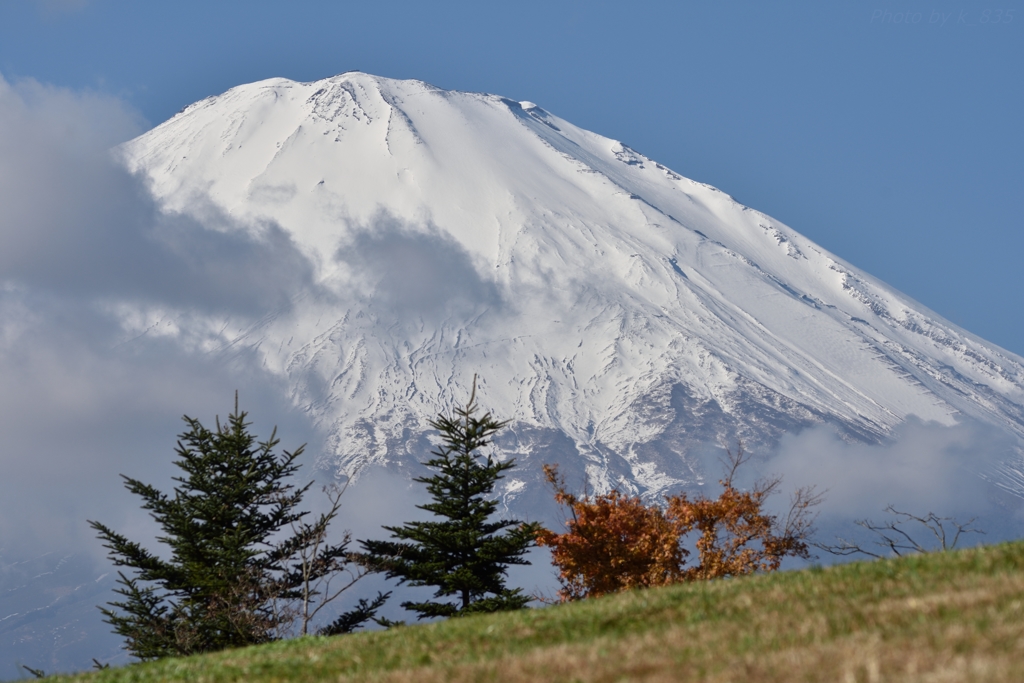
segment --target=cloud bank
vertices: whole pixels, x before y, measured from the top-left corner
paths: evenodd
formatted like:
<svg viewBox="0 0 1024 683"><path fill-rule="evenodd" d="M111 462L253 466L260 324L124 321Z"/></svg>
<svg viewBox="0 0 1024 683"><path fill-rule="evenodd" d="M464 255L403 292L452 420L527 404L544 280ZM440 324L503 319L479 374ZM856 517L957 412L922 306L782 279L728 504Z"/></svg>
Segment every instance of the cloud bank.
<svg viewBox="0 0 1024 683"><path fill-rule="evenodd" d="M18 675L17 660L53 672L88 668L91 657L119 662L120 639L110 633L95 606L113 598L110 567L86 520L97 519L152 547L154 523L122 485L121 473L170 489L175 436L184 429L179 417L185 412L207 423L231 410L234 389L240 389L243 407L251 412L257 433L265 436L276 422L286 447L319 440L305 416L295 411L279 379L266 372L252 349L230 347L217 332L229 323L242 327L268 308L288 307L292 293L309 281L311 268L281 231L270 225L235 231L236 226L162 215L142 183L122 169L109 149L141 132L146 122L118 99L44 86L31 81L12 84L0 77L0 435L0 608L0 661L9 663L8 675ZM206 324L184 339L183 312Z"/></svg>
<svg viewBox="0 0 1024 683"><path fill-rule="evenodd" d="M79 299L99 297L154 302L207 311L255 313L287 304L287 295L312 282L312 267L284 231L275 225L237 226L224 216L211 216L202 225L190 217L162 214L141 180L131 175L116 159L115 145L140 133L144 122L116 98L71 92L30 82L12 86L0 77L0 280Z"/></svg>
<svg viewBox="0 0 1024 683"><path fill-rule="evenodd" d="M1024 517L1024 500L994 482L1004 481L999 470L1022 463L1020 445L1013 437L985 423L964 419L951 427L911 418L895 430L889 442L881 445L846 443L827 427L819 427L784 436L776 452L756 465L760 475L781 475L785 494L801 487L814 487L825 496L819 510L817 541L832 545L837 535L869 543L875 539L854 524L855 520L893 521L884 509L890 505L901 511L920 516L930 513L964 522L976 517L975 527L984 530L986 535L973 535L962 539L966 545L1020 537L1019 529ZM916 538L932 542L931 534L923 527L912 525ZM774 512L781 513L786 502L786 494L773 500Z"/></svg>
<svg viewBox="0 0 1024 683"><path fill-rule="evenodd" d="M480 276L473 263L471 255L456 241L428 223L422 230L406 224L392 216L382 213L374 218L370 226L355 226L336 252L335 257L360 288L371 310L393 316L400 320L419 317L426 320L437 321L450 316L472 315L483 310L499 310L504 304L498 285Z"/></svg>
<svg viewBox="0 0 1024 683"><path fill-rule="evenodd" d="M225 218L204 221L162 214L141 180L126 172L110 149L142 132L146 122L118 99L46 86L30 81L12 84L0 77L0 431L5 437L0 456L0 547L32 553L59 548L102 554L87 528L85 519L146 526L145 515L121 488L120 473L166 483L180 416L186 412L207 422L230 411L235 388L265 434L278 421L287 445L320 439L306 419L295 411L280 380L265 371L252 349L217 348L215 333L183 345L175 319L185 314L241 326L270 310L285 310L296 293L311 284L313 268L282 230L273 225L237 226ZM133 310L153 317L130 331L124 324Z"/></svg>

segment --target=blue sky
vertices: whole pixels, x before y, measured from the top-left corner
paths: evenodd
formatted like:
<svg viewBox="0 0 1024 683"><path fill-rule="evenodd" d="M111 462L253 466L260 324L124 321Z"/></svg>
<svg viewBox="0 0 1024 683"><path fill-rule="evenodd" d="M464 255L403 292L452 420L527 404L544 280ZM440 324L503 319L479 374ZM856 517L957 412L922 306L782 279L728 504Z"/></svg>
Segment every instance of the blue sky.
<svg viewBox="0 0 1024 683"><path fill-rule="evenodd" d="M1024 317L1015 313L1024 292L1024 233L1019 205L1024 174L1024 9L1017 0L992 2L907 1L747 3L617 2L203 2L145 3L114 0L8 0L0 4L0 75L14 84L24 79L121 98L153 126L192 102L245 82L276 76L310 81L353 69L396 78L417 78L445 88L490 92L533 101L580 126L623 141L688 177L715 185L754 208L770 214L971 331L1017 353L1024 354Z"/></svg>

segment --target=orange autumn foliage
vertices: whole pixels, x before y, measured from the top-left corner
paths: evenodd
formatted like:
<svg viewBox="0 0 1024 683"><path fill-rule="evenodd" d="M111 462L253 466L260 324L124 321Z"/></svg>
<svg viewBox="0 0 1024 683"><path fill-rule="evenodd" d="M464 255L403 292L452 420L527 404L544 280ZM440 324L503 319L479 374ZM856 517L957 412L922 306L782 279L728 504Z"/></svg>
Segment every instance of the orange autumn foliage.
<svg viewBox="0 0 1024 683"><path fill-rule="evenodd" d="M570 508L572 520L568 522L569 532L561 535L543 528L537 536L538 545L552 547L553 561L559 568L562 587L559 594L563 600L573 600L638 587L666 585L680 580L679 571L687 551L680 546L676 531L661 509L646 506L638 497L627 497L616 491L601 496L579 498L567 492L555 466L545 465L544 470L549 482L556 486L555 501Z"/></svg>
<svg viewBox="0 0 1024 683"><path fill-rule="evenodd" d="M702 494L692 498L684 494L667 497L665 508L646 504L638 497L628 497L615 490L603 495L577 496L567 492L556 466L545 465L545 476L555 490L555 501L567 507L571 516L562 535L545 529L538 534L538 544L551 548L553 564L560 570L560 598L564 601L592 597L637 587L654 587L684 581L704 580L778 569L784 556L809 557L808 539L813 530L812 508L822 499L809 488L796 491L784 522L764 511L764 501L780 487L780 478L758 481L750 491L739 490L734 482L737 470L747 460L741 445L735 455L729 450L726 476L720 481L724 491L714 500ZM694 533L697 564L685 566L689 552L683 544Z"/></svg>

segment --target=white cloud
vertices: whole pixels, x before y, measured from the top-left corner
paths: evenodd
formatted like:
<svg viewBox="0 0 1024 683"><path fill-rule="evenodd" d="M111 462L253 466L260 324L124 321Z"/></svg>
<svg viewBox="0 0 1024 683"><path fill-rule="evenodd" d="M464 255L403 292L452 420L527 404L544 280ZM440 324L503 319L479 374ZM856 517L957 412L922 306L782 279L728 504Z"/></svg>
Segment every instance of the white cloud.
<svg viewBox="0 0 1024 683"><path fill-rule="evenodd" d="M825 426L784 437L776 453L759 467L763 473L782 475L787 492L799 487L813 486L825 493L819 519L819 540L830 544L836 535L856 535L855 520L890 521L884 510L888 505L923 517L930 512L963 522L977 517L977 526L988 533L965 539L969 544L1018 536L1022 499L991 483L1000 464L1020 462L1019 444L1011 437L988 425L967 419L949 427L912 418L896 429L888 442L881 445L846 443ZM929 533L921 527L914 532ZM774 505L783 503L781 495Z"/></svg>
<svg viewBox="0 0 1024 683"><path fill-rule="evenodd" d="M145 122L117 98L45 86L31 81L10 84L0 76L0 434L4 435L0 456L0 546L33 552L62 548L102 554L84 520L97 518L114 526L146 526L145 515L122 487L120 472L169 488L174 441L184 412L206 421L229 412L236 387L264 435L278 422L286 446L311 441L310 464L322 440L303 414L295 410L278 378L265 371L252 349L231 347L224 329L244 327L268 310L283 310L297 292L310 285L312 268L276 226L231 226L226 218L214 226L162 215L143 184L119 165L109 149L143 131ZM202 322L197 325L174 325L184 314ZM149 327L130 329L126 324L144 321Z"/></svg>
<svg viewBox="0 0 1024 683"><path fill-rule="evenodd" d="M117 162L111 147L142 132L143 120L119 100L101 95L83 94L30 82L11 85L0 77L0 282L13 282L79 299L101 296L155 302L204 310L252 314L287 305L290 295L311 284L312 268L284 231L274 225L236 226L225 216L210 216L215 225L201 225L188 217L163 215L144 185Z"/></svg>
<svg viewBox="0 0 1024 683"><path fill-rule="evenodd" d="M374 218L370 227L356 227L336 252L336 260L345 265L372 310L396 316L399 321L418 317L430 320L439 320L455 314L472 314L484 309L498 309L504 304L496 284L482 277L473 263L472 258L459 243L428 223L418 229L404 224L396 218L382 213Z"/></svg>

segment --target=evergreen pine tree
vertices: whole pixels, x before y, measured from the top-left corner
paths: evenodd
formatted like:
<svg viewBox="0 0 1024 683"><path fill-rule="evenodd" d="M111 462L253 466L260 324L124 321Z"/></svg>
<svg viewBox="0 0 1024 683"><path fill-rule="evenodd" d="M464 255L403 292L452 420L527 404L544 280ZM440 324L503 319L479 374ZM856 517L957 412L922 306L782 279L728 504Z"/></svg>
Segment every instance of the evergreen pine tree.
<svg viewBox="0 0 1024 683"><path fill-rule="evenodd" d="M497 501L489 498L502 473L515 466L513 460L500 462L478 453L507 422L498 422L489 413L477 417L475 377L470 399L451 416L440 415L429 424L441 434L442 444L425 464L438 474L414 479L426 486L434 501L418 507L434 514L438 521L409 522L400 527L383 527L392 533L393 541L361 540L365 552L362 561L373 568L412 586L435 586L434 601L404 602L402 606L424 618L524 608L530 599L519 588L509 589L504 584L509 564L530 564L522 557L533 544L539 526L512 519L489 521L497 509ZM455 602L439 599L455 597Z"/></svg>
<svg viewBox="0 0 1024 683"><path fill-rule="evenodd" d="M164 533L156 539L170 548L166 560L100 523L91 521L115 565L135 569L134 577L120 573L118 592L124 599L100 609L135 657L145 660L261 643L277 638L300 614L294 602L316 597L309 583L343 569L350 558L347 535L342 544L325 544L326 528L336 509L312 523L303 520L308 513L297 509L312 483L298 488L285 481L296 473L303 447L276 455L276 428L267 441L260 442L248 431L247 413L239 411L236 393L235 409L223 427L219 420L212 431L193 418L183 417L190 429L179 436L174 464L183 471L171 495L124 475L126 489L139 496ZM353 619L342 617L333 632L354 628ZM373 618L372 610L361 604L360 617ZM295 557L305 551L305 570ZM378 608L386 596L379 595L372 605ZM308 549L317 548L313 558Z"/></svg>

